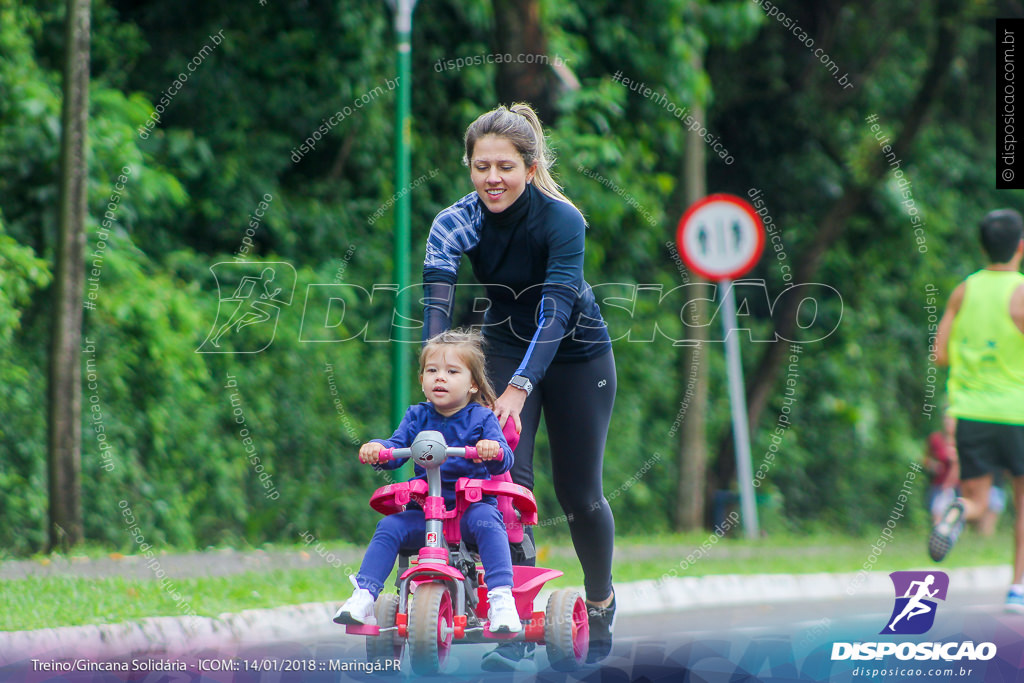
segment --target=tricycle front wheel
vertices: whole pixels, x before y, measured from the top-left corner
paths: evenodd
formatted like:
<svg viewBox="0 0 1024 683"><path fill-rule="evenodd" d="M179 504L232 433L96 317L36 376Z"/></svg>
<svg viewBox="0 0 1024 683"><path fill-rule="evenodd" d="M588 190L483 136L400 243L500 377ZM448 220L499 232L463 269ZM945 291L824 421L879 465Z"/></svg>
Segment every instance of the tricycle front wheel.
<svg viewBox="0 0 1024 683"><path fill-rule="evenodd" d="M415 673L420 675L436 673L443 664L452 645L454 630L454 617L451 596L446 586L441 583L426 583L418 586L412 597L409 619L409 636L412 668Z"/></svg>

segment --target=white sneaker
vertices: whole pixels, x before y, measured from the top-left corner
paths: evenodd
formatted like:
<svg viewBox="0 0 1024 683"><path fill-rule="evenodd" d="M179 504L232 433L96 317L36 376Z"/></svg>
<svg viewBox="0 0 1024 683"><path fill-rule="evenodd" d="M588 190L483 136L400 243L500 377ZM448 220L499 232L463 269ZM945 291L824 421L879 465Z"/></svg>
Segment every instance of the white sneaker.
<svg viewBox="0 0 1024 683"><path fill-rule="evenodd" d="M374 611L375 600L373 596L368 590L358 587L354 576L349 577L356 589L352 595L339 609L333 619L334 623L352 625L376 625L377 622Z"/></svg>
<svg viewBox="0 0 1024 683"><path fill-rule="evenodd" d="M522 626L510 587L504 586L488 591L489 608L488 613L489 630L493 633L518 633L522 630Z"/></svg>
<svg viewBox="0 0 1024 683"><path fill-rule="evenodd" d="M1006 612L1024 613L1024 586L1017 584L1012 584L1010 588L1005 604Z"/></svg>

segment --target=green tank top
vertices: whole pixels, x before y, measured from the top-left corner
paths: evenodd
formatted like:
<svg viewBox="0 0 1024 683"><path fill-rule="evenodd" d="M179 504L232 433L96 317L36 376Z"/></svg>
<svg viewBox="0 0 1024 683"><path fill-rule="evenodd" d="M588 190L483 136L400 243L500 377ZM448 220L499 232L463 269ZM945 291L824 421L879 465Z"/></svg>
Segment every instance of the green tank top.
<svg viewBox="0 0 1024 683"><path fill-rule="evenodd" d="M1024 282L1024 275L1017 272L980 270L967 278L962 304L954 320L950 340L950 372L947 386L950 402L950 413L957 417L988 422L1011 424L1024 424L1024 336L1009 316L1009 306L1012 292Z"/></svg>

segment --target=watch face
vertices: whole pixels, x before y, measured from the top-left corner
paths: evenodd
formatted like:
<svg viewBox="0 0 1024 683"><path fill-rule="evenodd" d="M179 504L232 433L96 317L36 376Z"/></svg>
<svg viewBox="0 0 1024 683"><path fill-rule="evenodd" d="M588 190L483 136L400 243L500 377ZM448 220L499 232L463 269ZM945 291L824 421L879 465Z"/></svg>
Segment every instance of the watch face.
<svg viewBox="0 0 1024 683"><path fill-rule="evenodd" d="M509 384L517 388L523 389L529 393L532 391L532 384L529 379L523 376L517 376L513 377Z"/></svg>

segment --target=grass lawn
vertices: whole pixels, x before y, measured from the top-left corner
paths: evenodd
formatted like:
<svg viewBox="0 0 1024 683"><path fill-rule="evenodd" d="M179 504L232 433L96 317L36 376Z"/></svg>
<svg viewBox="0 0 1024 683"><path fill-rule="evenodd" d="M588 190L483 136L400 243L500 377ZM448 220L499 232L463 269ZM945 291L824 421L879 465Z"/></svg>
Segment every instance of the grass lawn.
<svg viewBox="0 0 1024 683"><path fill-rule="evenodd" d="M342 571L323 564L317 568L242 573L228 576L168 579L163 587L158 581L116 577L87 579L65 576L37 577L0 581L0 630L25 630L49 627L121 622L151 616L197 615L214 617L222 613L310 602L344 600L352 589ZM616 583L657 578L675 568L679 576L776 573L855 572L867 562L877 537L865 538L820 535L806 536L777 535L755 541L729 538L707 545L706 553L680 572L680 563L712 537L702 534L620 538L617 543L614 576ZM1011 562L1012 532L1004 528L988 539L967 531L941 568L1001 565ZM926 532L898 528L892 541L883 548L873 568L882 571L935 567L926 554ZM563 570L567 575L558 581L560 586L582 585L583 577L567 537L539 545L538 564ZM275 550L302 550L300 546Z"/></svg>

